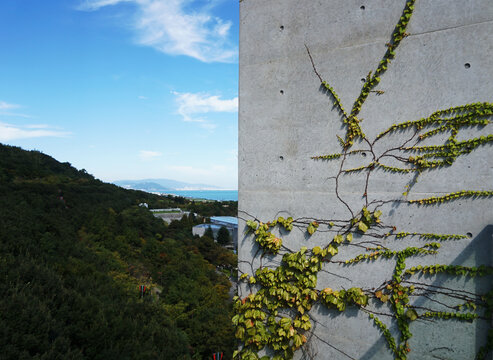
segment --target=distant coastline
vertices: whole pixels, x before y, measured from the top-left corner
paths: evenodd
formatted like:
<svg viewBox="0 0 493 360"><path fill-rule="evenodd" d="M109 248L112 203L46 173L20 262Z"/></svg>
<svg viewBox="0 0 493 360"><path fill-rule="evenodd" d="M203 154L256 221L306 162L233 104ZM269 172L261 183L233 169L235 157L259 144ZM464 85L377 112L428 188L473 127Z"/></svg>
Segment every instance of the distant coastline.
<svg viewBox="0 0 493 360"><path fill-rule="evenodd" d="M202 199L222 201L238 201L238 190L168 190L162 193L164 194L168 194L197 199Z"/></svg>

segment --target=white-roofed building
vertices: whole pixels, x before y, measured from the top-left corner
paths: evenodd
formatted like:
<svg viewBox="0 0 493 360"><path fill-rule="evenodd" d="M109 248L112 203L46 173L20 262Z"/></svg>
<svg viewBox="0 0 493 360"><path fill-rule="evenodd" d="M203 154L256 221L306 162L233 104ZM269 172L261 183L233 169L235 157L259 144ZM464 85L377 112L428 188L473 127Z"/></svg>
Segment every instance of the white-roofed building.
<svg viewBox="0 0 493 360"><path fill-rule="evenodd" d="M194 226L192 230L193 235L203 236L209 227L211 229L214 235L214 239L217 239L217 235L221 227L227 228L231 236L233 244L235 249L237 248L238 238L238 221L237 217L225 216L210 217L211 224L202 224Z"/></svg>

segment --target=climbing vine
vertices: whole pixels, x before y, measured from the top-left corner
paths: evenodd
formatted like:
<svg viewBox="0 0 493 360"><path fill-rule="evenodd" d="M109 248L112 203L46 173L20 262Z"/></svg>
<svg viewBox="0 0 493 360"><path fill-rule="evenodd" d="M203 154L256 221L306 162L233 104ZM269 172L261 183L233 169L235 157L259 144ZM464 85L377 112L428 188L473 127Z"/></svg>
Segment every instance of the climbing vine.
<svg viewBox="0 0 493 360"><path fill-rule="evenodd" d="M304 348L308 354L310 339L316 338L340 353L342 357L353 359L346 351L337 348L311 331L316 321L309 313L315 304L341 312L349 308L358 309L366 314L384 338L395 359L406 360L411 349L409 341L412 336L410 325L415 321L426 321L437 319L471 322L480 319L490 319L493 311L493 290L484 294L476 294L457 289L434 286L419 281L420 276L435 276L439 274L468 278L491 276L493 268L483 265L475 267L441 264L407 266L408 260L437 254L446 242L468 239L466 234L443 234L397 231L396 226L385 223L380 208L387 203L405 203L411 206L438 206L444 203L466 198L478 199L493 197L493 191L466 190L414 200L406 199L412 186L423 172L451 166L457 159L470 153L479 147L493 143L493 133L459 141L458 133L465 128L482 128L490 123L493 116L493 104L488 102L468 104L436 111L428 117L392 125L371 140L363 131L359 114L370 94L383 95L384 91L376 89L395 56L398 46L409 34L405 31L413 13L416 0L407 0L401 16L393 32L385 53L374 72L369 73L350 111L346 110L336 91L320 74L308 46L306 50L314 72L341 116L346 132L345 137L337 136L342 151L338 153L312 156L314 161L340 161L340 169L336 177L336 196L352 215L349 219L328 220L313 218L278 217L266 222L247 214L246 231L251 233L259 248L255 257L260 259L260 266L255 269L251 261L251 272L242 272L240 278L250 290L249 295L235 297L233 322L240 345L234 355L234 359L291 359L297 349ZM378 260L393 261L394 267L392 277L377 288L366 289L357 287L347 289L317 288L318 276L327 262L348 267ZM368 201L368 183L371 175L376 169L398 174L414 173L414 178L404 190L402 199ZM341 175L365 171L366 181L363 197L366 205L357 213L339 196L338 181ZM304 247L297 251L287 248L279 234L291 232L295 228L305 231L307 239L318 231L331 235L324 246ZM412 133L401 145L386 150L377 156L374 144L397 132ZM405 238L428 240L426 244L397 250L384 246L381 240L388 239L401 240ZM363 152L370 153L372 157L370 164L356 168L343 168L347 158ZM362 248L365 252L343 261L333 258L348 245ZM486 345L479 350L476 359L484 359L493 348L493 329L489 329ZM422 141L444 134L448 136L442 145L422 145ZM278 266L262 266L262 257L267 256L282 256ZM391 317L397 326L399 336L394 336L382 320L382 316ZM430 307L417 306L411 299L421 297L431 300ZM455 306L432 299L432 295L439 295L455 301ZM389 312L377 312L371 304L383 304ZM357 243L353 241L356 237L368 239ZM352 146L363 146L359 150Z"/></svg>

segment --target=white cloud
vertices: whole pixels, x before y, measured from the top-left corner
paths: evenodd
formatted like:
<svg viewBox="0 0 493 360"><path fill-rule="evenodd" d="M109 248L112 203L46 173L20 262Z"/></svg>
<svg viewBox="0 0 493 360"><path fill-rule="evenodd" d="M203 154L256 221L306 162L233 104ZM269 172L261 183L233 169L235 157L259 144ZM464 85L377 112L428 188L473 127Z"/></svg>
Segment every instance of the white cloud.
<svg viewBox="0 0 493 360"><path fill-rule="evenodd" d="M92 10L96 10L102 7L110 5L114 5L123 2L129 2L134 0L87 0L79 6L79 10L87 10L91 11Z"/></svg>
<svg viewBox="0 0 493 360"><path fill-rule="evenodd" d="M78 9L94 11L106 6L114 5L125 2L130 2L136 5L137 10L133 22L133 28L136 34L136 40L138 44L150 46L164 53L172 55L186 55L204 62L234 62L237 57L237 47L230 42L229 34L232 23L213 16L210 12L211 6L206 7L197 5L191 12L189 5L196 0L86 0Z"/></svg>
<svg viewBox="0 0 493 360"><path fill-rule="evenodd" d="M14 104L10 104L3 101L0 101L0 110L9 110L18 108L21 106Z"/></svg>
<svg viewBox="0 0 493 360"><path fill-rule="evenodd" d="M31 118L33 116L16 112L14 111L17 109L22 107L20 105L8 103L4 101L0 101L0 116L19 117L27 118ZM14 112L10 111L8 110L13 110Z"/></svg>
<svg viewBox="0 0 493 360"><path fill-rule="evenodd" d="M154 151L141 150L139 153L139 157L143 160L145 161L149 161L157 157L163 156L162 155L162 153Z"/></svg>
<svg viewBox="0 0 493 360"><path fill-rule="evenodd" d="M39 125L37 128L35 125L24 126L24 127L3 123L0 122L0 141L7 141L30 138L47 137L65 137L70 135L70 133L56 130L51 130L43 125Z"/></svg>
<svg viewBox="0 0 493 360"><path fill-rule="evenodd" d="M65 132L45 124L40 124L16 125L0 122L0 141L8 141L21 139L45 137L65 137L71 135L69 132ZM11 117L19 117L30 118L32 116L15 112L9 112L3 110L14 110L22 107L20 105L8 103L4 101L0 101L0 115Z"/></svg>
<svg viewBox="0 0 493 360"><path fill-rule="evenodd" d="M219 96L209 96L208 94L198 93L180 93L174 92L176 102L178 106L178 113L182 116L184 121L190 121L203 122L204 120L200 118L194 118L193 115L199 114L203 114L211 112L237 112L238 108L238 98L236 98L225 100L220 99Z"/></svg>
<svg viewBox="0 0 493 360"><path fill-rule="evenodd" d="M0 116L17 117L28 118L32 118L33 116L26 114L20 113L6 112L0 111Z"/></svg>
<svg viewBox="0 0 493 360"><path fill-rule="evenodd" d="M26 125L23 127L30 129L49 129L50 127L49 125L43 124L29 124L31 125Z"/></svg>

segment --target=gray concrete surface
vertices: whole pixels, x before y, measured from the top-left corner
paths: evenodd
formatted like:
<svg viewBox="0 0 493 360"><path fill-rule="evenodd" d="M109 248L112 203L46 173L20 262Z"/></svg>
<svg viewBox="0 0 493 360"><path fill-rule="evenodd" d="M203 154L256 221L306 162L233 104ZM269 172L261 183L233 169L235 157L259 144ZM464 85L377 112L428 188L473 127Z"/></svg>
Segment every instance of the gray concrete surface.
<svg viewBox="0 0 493 360"><path fill-rule="evenodd" d="M189 212L184 212L182 211L177 213L169 212L160 213L156 212L152 214L156 217L160 218L165 222L169 224L173 221L177 221L181 220L183 216L187 216L191 213Z"/></svg>
<svg viewBox="0 0 493 360"><path fill-rule="evenodd" d="M320 87L320 82L313 70L305 48L309 47L319 73L335 88L348 112L360 92L363 78L378 65L405 4L405 0L243 0L240 5L239 202L239 251L240 269L251 274L250 266L245 263L253 260L254 269L259 266L259 259L252 259L257 250L250 235L242 235L246 220L253 217L266 221L282 216L340 219L350 218L349 212L336 197L333 177L339 171L340 161L325 162L310 160L311 156L340 152L336 135L345 136L340 116ZM436 110L481 101L493 102L493 2L489 0L417 0L415 10L407 31L411 35L403 40L377 89L386 92L382 95L371 94L360 112L363 130L370 140L392 124L428 116ZM424 264L492 265L493 199L469 200L465 199L441 206L423 207L405 204L390 204L383 208L382 222L397 225L398 231L471 234L471 239L445 242L438 255L408 259L407 265ZM472 359L485 340L488 320L467 323L450 321L418 322L411 324L412 334L410 359ZM355 311L338 314L317 306L311 312L319 322L313 333L356 359L393 359L385 341L364 313ZM424 172L412 189L408 198L415 199L461 190L493 190L493 147L487 145L456 161L453 166L440 171ZM394 263L386 260L349 267L328 264L319 276L317 288L377 287L392 275ZM413 176L374 171L368 187L369 200L403 199L402 192ZM338 192L356 213L363 207L365 173L341 176ZM474 292L485 292L491 281L444 277L419 279L438 286L451 286ZM308 240L301 231L295 229L282 240L291 249L327 244L330 233L320 231ZM311 343L317 359L344 359L348 358L315 338ZM396 250L424 243L420 240L389 240L384 244ZM491 124L482 129L461 130L460 139L493 132ZM356 247L343 247L335 259L346 260L362 252ZM378 152L401 142L406 134L396 134L383 143ZM346 163L345 168L369 164L370 157L356 156ZM246 296L247 288L240 288L240 295ZM426 306L420 298L416 304Z"/></svg>

